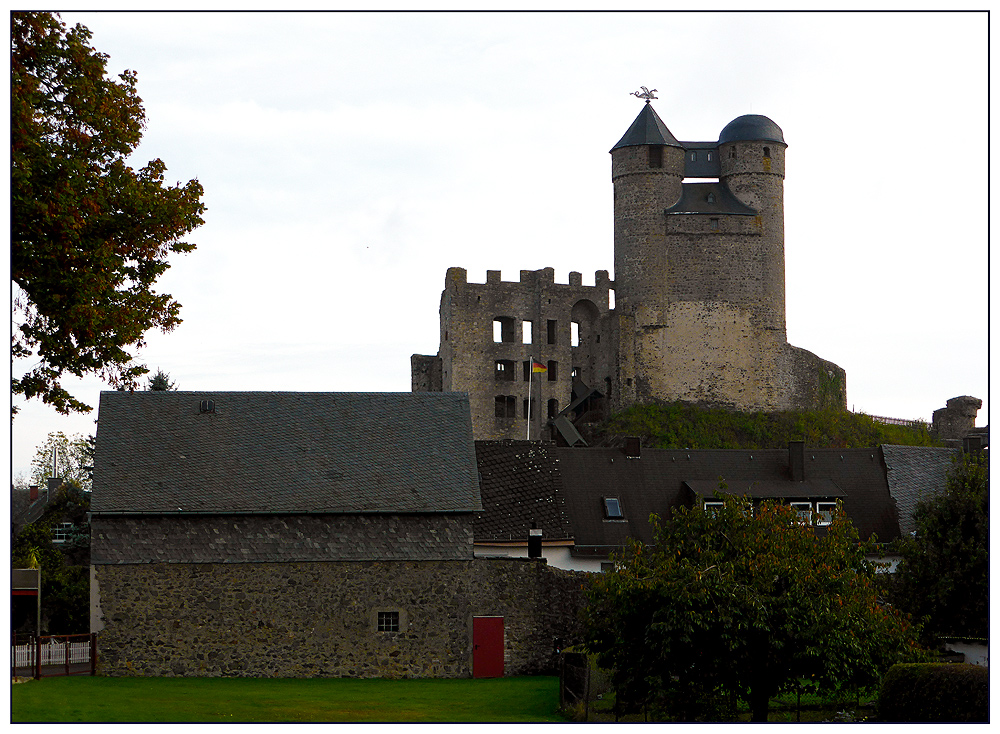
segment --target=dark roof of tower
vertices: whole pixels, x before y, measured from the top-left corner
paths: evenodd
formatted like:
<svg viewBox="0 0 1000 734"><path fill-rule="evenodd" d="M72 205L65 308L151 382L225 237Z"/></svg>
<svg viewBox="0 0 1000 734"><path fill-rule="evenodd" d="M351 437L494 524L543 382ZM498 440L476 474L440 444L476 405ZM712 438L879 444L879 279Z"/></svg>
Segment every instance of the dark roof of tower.
<svg viewBox="0 0 1000 734"><path fill-rule="evenodd" d="M692 182L682 184L681 197L677 203L665 210L665 214L685 214L689 213L755 215L759 212L744 204L735 197L723 182Z"/></svg>
<svg viewBox="0 0 1000 734"><path fill-rule="evenodd" d="M676 147L683 147L666 126L649 104L644 104L642 110L624 135L612 149L613 150L624 147L643 145L664 145Z"/></svg>
<svg viewBox="0 0 1000 734"><path fill-rule="evenodd" d="M719 139L720 144L736 141L763 140L785 143L781 128L766 116L750 114L738 117L725 126L720 134Z"/></svg>
<svg viewBox="0 0 1000 734"><path fill-rule="evenodd" d="M458 393L129 392L110 391L101 393L91 510L95 513L369 513L416 513L469 512L481 510L468 396ZM200 413L201 401L214 401L212 412Z"/></svg>

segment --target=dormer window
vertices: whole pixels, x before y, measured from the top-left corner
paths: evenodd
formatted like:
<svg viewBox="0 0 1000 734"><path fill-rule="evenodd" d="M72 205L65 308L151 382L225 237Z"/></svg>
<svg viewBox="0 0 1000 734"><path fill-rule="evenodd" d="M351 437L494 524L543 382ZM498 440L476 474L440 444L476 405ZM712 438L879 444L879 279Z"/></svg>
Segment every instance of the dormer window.
<svg viewBox="0 0 1000 734"><path fill-rule="evenodd" d="M709 193L706 198L707 203L716 203L716 198L714 194L715 193Z"/></svg>
<svg viewBox="0 0 1000 734"><path fill-rule="evenodd" d="M603 499L604 507L605 519L623 519L623 513L620 501L615 497L606 497Z"/></svg>

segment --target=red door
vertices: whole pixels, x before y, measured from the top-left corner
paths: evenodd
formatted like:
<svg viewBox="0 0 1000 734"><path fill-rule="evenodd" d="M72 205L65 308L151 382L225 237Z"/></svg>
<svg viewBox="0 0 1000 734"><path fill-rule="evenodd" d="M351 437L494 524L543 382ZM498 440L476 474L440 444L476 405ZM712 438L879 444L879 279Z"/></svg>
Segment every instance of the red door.
<svg viewBox="0 0 1000 734"><path fill-rule="evenodd" d="M504 617L473 617L473 678L504 677Z"/></svg>

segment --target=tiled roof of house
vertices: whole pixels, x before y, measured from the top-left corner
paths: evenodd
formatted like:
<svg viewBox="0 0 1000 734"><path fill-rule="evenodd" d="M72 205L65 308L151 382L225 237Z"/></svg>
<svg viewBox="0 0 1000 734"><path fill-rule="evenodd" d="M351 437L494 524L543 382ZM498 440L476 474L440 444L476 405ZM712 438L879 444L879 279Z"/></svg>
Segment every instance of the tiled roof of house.
<svg viewBox="0 0 1000 734"><path fill-rule="evenodd" d="M455 393L105 392L101 395L97 435L92 513L348 513L469 512L481 509L467 395ZM213 400L214 412L200 412L201 402Z"/></svg>
<svg viewBox="0 0 1000 734"><path fill-rule="evenodd" d="M474 520L474 536L477 541L526 541L532 522L543 531L543 540L565 540L573 537L561 488L561 480L556 461L549 448L537 442L504 440L506 441L477 441L476 446L483 510Z"/></svg>
<svg viewBox="0 0 1000 734"><path fill-rule="evenodd" d="M751 496L791 499L840 499L863 539L875 534L881 543L899 536L896 509L886 485L884 469L877 449L805 449L803 481L792 481L788 450L666 450L643 448L639 458L631 458L618 448L557 448L523 444L520 451L484 451L484 442L477 442L477 454L483 479L484 512L475 525L477 542L483 539L484 530L498 526L501 521L523 528L530 526L527 510L550 497L561 497L569 535L575 542L575 554L603 556L632 537L647 544L652 541L650 513L666 518L675 507L694 504L697 495L705 495L725 481L728 493L744 493L755 483ZM491 498L502 496L504 478L530 473L531 462L547 471L518 488L519 500L505 505ZM620 500L623 518L606 517L604 500L607 496ZM487 473L496 484L488 488Z"/></svg>
<svg viewBox="0 0 1000 734"><path fill-rule="evenodd" d="M913 515L918 503L944 493L947 481L947 474L952 465L954 458L961 452L955 448L900 446L882 446L885 458L889 490L899 509L901 533L908 535L916 530Z"/></svg>

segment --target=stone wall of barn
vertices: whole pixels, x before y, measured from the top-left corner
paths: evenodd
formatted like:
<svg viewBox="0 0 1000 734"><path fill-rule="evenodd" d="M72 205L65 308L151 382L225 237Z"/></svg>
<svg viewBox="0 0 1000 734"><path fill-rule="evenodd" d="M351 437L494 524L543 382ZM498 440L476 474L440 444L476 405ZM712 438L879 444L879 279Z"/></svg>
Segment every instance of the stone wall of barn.
<svg viewBox="0 0 1000 734"><path fill-rule="evenodd" d="M505 631L505 676L556 672L558 644L567 645L577 639L586 574L550 568L543 561L524 559L478 559L469 561L357 561L266 563L178 563L100 564L92 566L92 623L98 634L99 673L110 676L353 677L469 677L473 674L472 628L474 616L503 616ZM378 631L379 612L397 612L400 631Z"/></svg>

